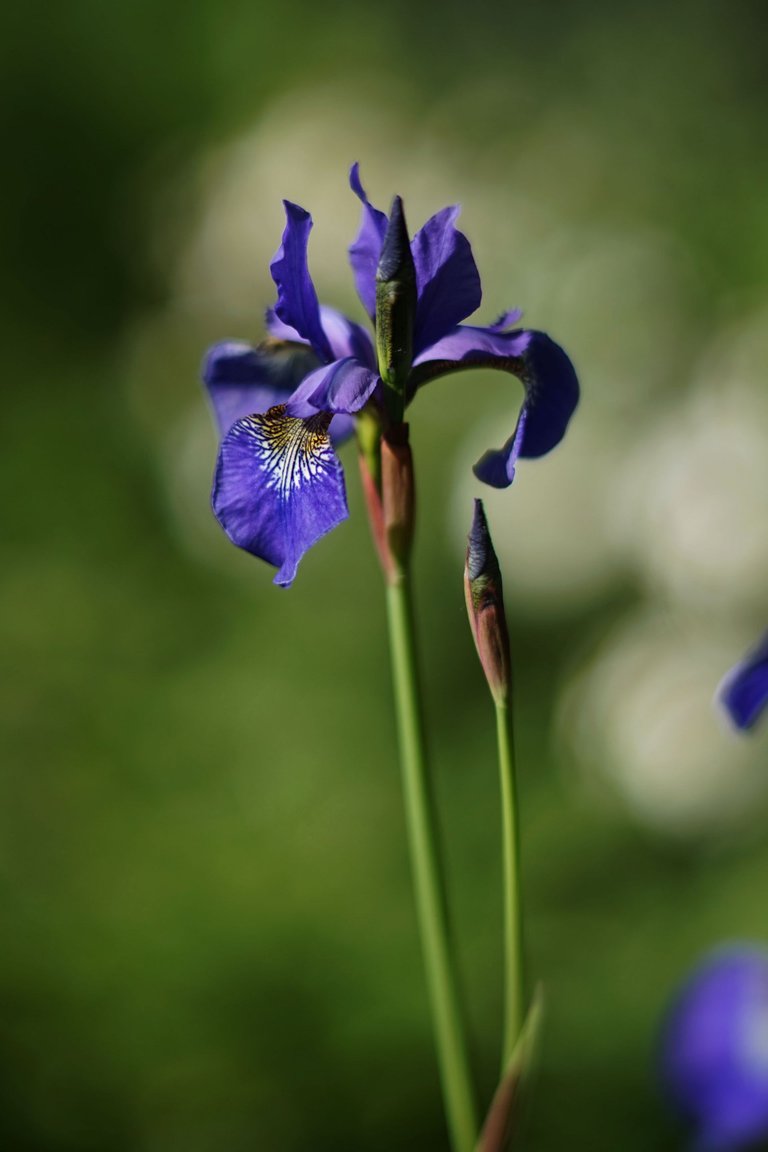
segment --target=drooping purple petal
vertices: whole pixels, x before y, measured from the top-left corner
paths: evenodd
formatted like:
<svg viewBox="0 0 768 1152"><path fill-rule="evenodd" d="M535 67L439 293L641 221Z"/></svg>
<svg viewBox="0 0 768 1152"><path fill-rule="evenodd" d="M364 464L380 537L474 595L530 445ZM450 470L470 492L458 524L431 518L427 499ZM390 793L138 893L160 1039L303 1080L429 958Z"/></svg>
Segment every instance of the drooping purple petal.
<svg viewBox="0 0 768 1152"><path fill-rule="evenodd" d="M311 216L303 208L285 200L286 223L281 245L271 263L270 270L278 292L277 300L274 310L278 318L311 345L321 360L328 362L333 359L333 354L321 323L318 299L308 268L307 259L307 244L312 225Z"/></svg>
<svg viewBox="0 0 768 1152"><path fill-rule="evenodd" d="M359 166L356 162L351 168L349 179L351 188L363 205L361 224L357 237L349 249L349 256L357 291L361 301L371 319L375 321L376 303L375 278L387 225L387 216L382 212L371 205L362 186L359 175Z"/></svg>
<svg viewBox="0 0 768 1152"><path fill-rule="evenodd" d="M460 326L421 353L412 372L409 386L413 390L435 377L466 369L486 367L510 372L523 383L525 395L519 418L512 435L500 449L486 452L474 469L478 478L494 487L506 487L512 482L517 457L537 457L548 453L562 438L579 400L579 385L573 365L563 349L542 332L527 330L500 331Z"/></svg>
<svg viewBox="0 0 768 1152"><path fill-rule="evenodd" d="M514 433L499 450L488 450L473 467L473 472L478 479L492 487L502 489L509 487L514 479L517 461L520 455L529 413L524 404L520 412Z"/></svg>
<svg viewBox="0 0 768 1152"><path fill-rule="evenodd" d="M380 382L378 374L349 356L326 367L318 368L304 379L291 397L287 407L289 414L296 416L307 416L317 411L352 414L359 411L369 399Z"/></svg>
<svg viewBox="0 0 768 1152"><path fill-rule="evenodd" d="M257 349L244 342L235 340L217 343L208 350L203 363L202 376L208 392L220 432L223 436L237 420L254 412L263 411L286 400L305 376L318 366L317 357L308 345L274 341L267 341Z"/></svg>
<svg viewBox="0 0 768 1152"><path fill-rule="evenodd" d="M554 448L563 437L579 399L579 385L573 365L563 349L542 332L530 332L530 341L522 356L522 369L517 373L524 386L526 395L515 432L499 450L486 452L474 467L475 476L494 486L500 477L500 466L503 462L510 484L514 475L515 463L518 457L538 458Z"/></svg>
<svg viewBox="0 0 768 1152"><path fill-rule="evenodd" d="M307 419L292 417L281 404L263 415L248 416L234 424L222 442L214 478L212 501L214 512L230 539L237 545L278 568L274 582L285 587L291 584L303 554L321 537L348 517L343 470L333 451L327 432L330 416L321 413Z"/></svg>
<svg viewBox="0 0 768 1152"><path fill-rule="evenodd" d="M697 1152L738 1152L768 1139L768 949L754 944L739 944L719 949L707 957L694 971L678 995L662 1029L660 1071L669 1101L695 1128Z"/></svg>
<svg viewBox="0 0 768 1152"><path fill-rule="evenodd" d="M417 354L446 335L450 330L477 310L481 301L481 287L479 275L468 240L454 225L459 213L459 207L448 207L435 214L415 235L411 245L416 271L418 299L414 332L414 352Z"/></svg>
<svg viewBox="0 0 768 1152"><path fill-rule="evenodd" d="M725 676L718 690L718 697L736 728L748 730L754 726L768 705L768 631L759 644L738 664Z"/></svg>
<svg viewBox="0 0 768 1152"><path fill-rule="evenodd" d="M521 377L526 393L525 407L527 415L524 437L520 449L520 457L534 458L544 455L553 449L563 437L578 403L580 394L578 379L572 362L561 346L543 332L529 331L530 340L522 358L524 367Z"/></svg>

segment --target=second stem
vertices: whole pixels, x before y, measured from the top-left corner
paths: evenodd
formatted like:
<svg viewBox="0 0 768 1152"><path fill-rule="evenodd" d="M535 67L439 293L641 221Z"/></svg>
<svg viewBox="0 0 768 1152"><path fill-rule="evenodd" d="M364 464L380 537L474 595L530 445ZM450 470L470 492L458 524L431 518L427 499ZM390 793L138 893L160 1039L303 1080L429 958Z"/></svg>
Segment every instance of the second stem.
<svg viewBox="0 0 768 1152"><path fill-rule="evenodd" d="M525 994L523 956L519 828L514 747L510 708L508 702L496 702L496 715L502 818L504 929L504 1021L502 1047L502 1075L509 1064L521 1032L525 1009L524 998Z"/></svg>
<svg viewBox="0 0 768 1152"><path fill-rule="evenodd" d="M421 712L409 574L402 571L387 583L387 609L405 805L417 909L447 1121L454 1152L473 1152L478 1132L474 1095L453 955L449 936L447 906L439 854L433 802L427 769Z"/></svg>

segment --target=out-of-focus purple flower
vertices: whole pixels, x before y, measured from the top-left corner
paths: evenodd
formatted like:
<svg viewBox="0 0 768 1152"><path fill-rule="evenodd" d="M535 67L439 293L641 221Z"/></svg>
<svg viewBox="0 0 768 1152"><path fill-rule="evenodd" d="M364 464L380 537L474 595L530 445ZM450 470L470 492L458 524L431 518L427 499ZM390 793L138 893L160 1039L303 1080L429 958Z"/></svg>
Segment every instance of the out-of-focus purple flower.
<svg viewBox="0 0 768 1152"><path fill-rule="evenodd" d="M218 519L233 542L278 567L275 583L290 585L302 555L320 537L348 516L342 468L331 446L351 432L352 418L365 407L385 426L388 412L373 340L364 328L331 309L320 306L307 265L307 245L312 222L308 212L285 201L286 223L281 245L270 267L278 299L267 315L268 342L256 348L235 341L216 345L209 352L202 370L223 438L214 479L212 502ZM467 238L454 227L458 208L446 208L431 218L410 242L416 288L404 399L409 402L422 385L438 376L469 368L488 367L510 372L522 382L525 396L515 428L503 447L487 452L474 468L479 479L497 488L512 483L517 456L542 456L560 441L578 401L579 387L573 367L565 352L544 333L512 327L521 314L510 311L487 329L460 324L481 304L480 280ZM350 185L363 204L362 224L349 253L356 287L366 310L376 326L376 277L390 220L369 203L354 165Z"/></svg>
<svg viewBox="0 0 768 1152"><path fill-rule="evenodd" d="M746 655L743 660L727 673L718 689L718 697L736 728L744 730L752 729L768 705L768 632L766 632L759 644Z"/></svg>
<svg viewBox="0 0 768 1152"><path fill-rule="evenodd" d="M694 1127L694 1152L744 1152L768 1142L768 947L745 943L722 947L705 958L685 983L669 1012L663 1028L661 1066L664 1087L669 1098L682 1117Z"/></svg>

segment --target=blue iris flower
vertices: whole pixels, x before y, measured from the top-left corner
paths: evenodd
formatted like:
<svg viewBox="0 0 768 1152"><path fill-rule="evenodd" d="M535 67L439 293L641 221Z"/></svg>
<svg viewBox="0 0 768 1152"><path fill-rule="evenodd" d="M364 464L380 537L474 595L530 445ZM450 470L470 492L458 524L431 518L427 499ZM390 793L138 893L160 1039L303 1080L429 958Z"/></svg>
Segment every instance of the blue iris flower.
<svg viewBox="0 0 768 1152"><path fill-rule="evenodd" d="M271 268L278 299L267 315L268 340L257 347L231 341L214 345L205 358L203 373L222 437L212 492L213 510L232 542L277 567L275 584L290 586L304 552L348 516L343 470L333 447L352 433L355 415L365 408L386 424L384 384L379 373L374 342L368 330L333 309L320 305L308 268L307 247L312 221L306 210L285 201L286 226ZM524 397L515 428L501 448L487 451L475 467L477 478L500 489L512 483L517 457L540 457L561 441L579 398L578 378L566 353L544 333L513 327L522 314L511 311L486 328L461 324L480 306L481 284L468 240L455 226L458 209L452 206L435 214L409 242L417 280L411 363L405 391L408 403L428 380L460 370L487 366L509 372L522 381ZM358 296L376 327L376 277L389 218L369 203L355 164L350 173L350 185L362 203L362 223L349 255Z"/></svg>
<svg viewBox="0 0 768 1152"><path fill-rule="evenodd" d="M718 690L718 697L736 727L743 730L751 729L757 722L768 704L768 632L766 632L757 646L748 653L724 678Z"/></svg>
<svg viewBox="0 0 768 1152"><path fill-rule="evenodd" d="M748 1149L768 1146L768 949L754 944L736 944L713 951L691 974L668 1013L661 1037L661 1071L667 1095L679 1114L694 1127L694 1152L744 1152Z"/></svg>

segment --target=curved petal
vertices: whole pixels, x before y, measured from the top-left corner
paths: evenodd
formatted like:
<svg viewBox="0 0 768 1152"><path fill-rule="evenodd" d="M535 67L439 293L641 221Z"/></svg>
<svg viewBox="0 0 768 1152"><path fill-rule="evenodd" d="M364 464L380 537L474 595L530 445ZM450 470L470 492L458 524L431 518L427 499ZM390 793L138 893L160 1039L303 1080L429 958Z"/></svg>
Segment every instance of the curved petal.
<svg viewBox="0 0 768 1152"><path fill-rule="evenodd" d="M477 478L491 487L502 489L510 486L514 479L517 460L521 453L521 446L524 438L528 414L524 405L521 410L514 433L499 450L488 450L473 467L473 473Z"/></svg>
<svg viewBox="0 0 768 1152"><path fill-rule="evenodd" d="M274 307L266 309L265 316L265 325L270 336L276 339L291 341L308 345L309 341L305 340L295 329L281 320L277 315Z"/></svg>
<svg viewBox="0 0 768 1152"><path fill-rule="evenodd" d="M725 708L733 724L739 729L748 730L754 726L768 705L768 631L759 644L737 665L726 675L718 690L718 698Z"/></svg>
<svg viewBox="0 0 768 1152"><path fill-rule="evenodd" d="M355 432L355 421L354 417L342 413L333 415L330 426L329 433L333 446L337 448L351 438Z"/></svg>
<svg viewBox="0 0 768 1152"><path fill-rule="evenodd" d="M363 188L359 176L359 165L355 162L350 171L349 179L351 189L362 202L363 210L360 228L357 237L349 249L349 256L357 292L370 318L375 321L376 303L375 278L387 225L387 216L382 212L371 205Z"/></svg>
<svg viewBox="0 0 768 1152"><path fill-rule="evenodd" d="M288 415L282 405L271 408L266 414L250 416L236 422L222 442L214 478L212 503L215 515L234 544L279 568L273 582L285 586L292 584L301 557L321 537L348 517L343 470L333 451L327 432L330 417L322 413L305 420Z"/></svg>
<svg viewBox="0 0 768 1152"><path fill-rule="evenodd" d="M504 331L510 328L515 324L519 322L523 315L523 309L517 308L502 313L494 323L489 326L491 331L500 332Z"/></svg>
<svg viewBox="0 0 768 1152"><path fill-rule="evenodd" d="M281 245L271 263L270 270L278 291L278 296L274 311L279 319L310 343L321 360L328 362L334 358L321 323L318 299L308 268L307 259L307 244L312 225L311 216L302 208L288 201L283 201L286 214L286 223Z"/></svg>
<svg viewBox="0 0 768 1152"><path fill-rule="evenodd" d="M289 400L287 408L290 415L305 417L316 411L351 414L359 411L372 395L380 380L378 374L351 357L347 357L327 367L318 368L304 379Z"/></svg>
<svg viewBox="0 0 768 1152"><path fill-rule="evenodd" d="M523 330L507 332L461 326L423 352L412 372L409 387L411 394L422 384L435 377L466 369L486 367L507 371L519 378L525 388L525 398L515 430L501 449L487 452L474 468L478 478L495 487L506 487L513 481L516 458L542 456L557 445L564 435L579 398L579 385L573 365L563 349L542 332Z"/></svg>
<svg viewBox="0 0 768 1152"><path fill-rule="evenodd" d="M416 357L412 379L416 379L416 386L434 377L462 369L482 367L494 367L513 372L507 363L520 360L530 344L532 333L527 330L500 331L495 324L486 328L464 325L458 326L423 350Z"/></svg>
<svg viewBox="0 0 768 1152"><path fill-rule="evenodd" d="M285 401L294 391L303 378L318 365L317 357L308 345L274 340L266 341L256 349L245 342L232 340L215 344L207 351L202 368L202 377L207 389L221 435L225 434L237 420L254 412L261 411Z"/></svg>
<svg viewBox="0 0 768 1152"><path fill-rule="evenodd" d="M321 305L320 312L322 325L332 350L334 359L352 357L371 368L375 367L375 354L372 338L367 330L332 307Z"/></svg>
<svg viewBox="0 0 768 1152"><path fill-rule="evenodd" d="M332 359L341 359L345 357L352 356L371 367L375 367L375 354L372 339L367 330L332 307L321 304L319 308L321 323L332 352ZM268 309L266 313L266 326L270 335L278 339L303 343L307 343L296 330L283 322L277 315L274 309Z"/></svg>
<svg viewBox="0 0 768 1152"><path fill-rule="evenodd" d="M418 299L414 331L414 350L416 354L437 341L479 308L482 293L479 275L468 239L453 226L460 212L459 207L448 207L434 215L415 235L411 245L416 270Z"/></svg>

